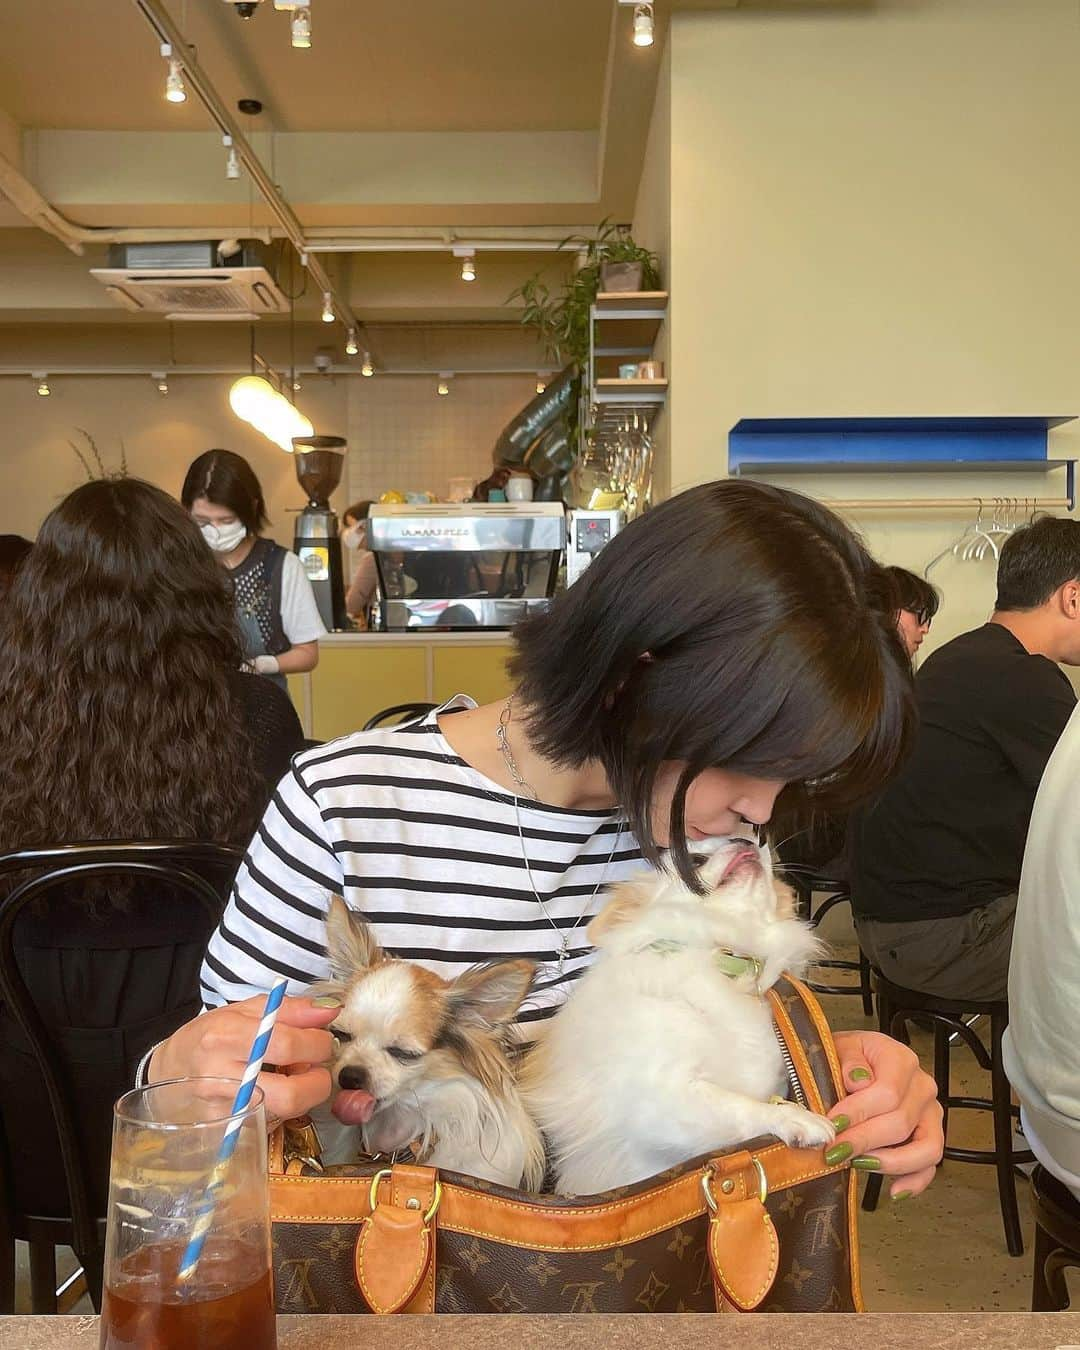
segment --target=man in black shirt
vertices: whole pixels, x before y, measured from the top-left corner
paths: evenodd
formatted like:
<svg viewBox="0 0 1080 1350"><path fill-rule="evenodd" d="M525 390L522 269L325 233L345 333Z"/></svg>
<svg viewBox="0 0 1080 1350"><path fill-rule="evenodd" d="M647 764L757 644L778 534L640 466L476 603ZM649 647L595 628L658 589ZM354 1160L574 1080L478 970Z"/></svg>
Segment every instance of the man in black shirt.
<svg viewBox="0 0 1080 1350"><path fill-rule="evenodd" d="M1043 770L1077 700L1069 680L1055 662L1080 666L1080 522L1045 517L1010 536L1000 552L997 605L989 623L948 643L927 659L916 680L920 725L911 759L878 800L853 819L853 904L858 935L864 951L889 979L905 987L950 998L1005 999L1013 920L1028 821Z"/></svg>

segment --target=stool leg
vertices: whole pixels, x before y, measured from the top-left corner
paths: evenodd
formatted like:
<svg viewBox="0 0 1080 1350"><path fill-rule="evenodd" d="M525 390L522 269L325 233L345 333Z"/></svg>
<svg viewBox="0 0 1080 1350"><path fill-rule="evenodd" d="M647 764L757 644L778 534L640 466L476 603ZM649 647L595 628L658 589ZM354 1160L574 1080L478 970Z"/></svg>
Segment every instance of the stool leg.
<svg viewBox="0 0 1080 1350"><path fill-rule="evenodd" d="M863 1012L866 1017L872 1017L874 1010L873 994L871 983L871 969L869 959L860 947L859 952L859 963L860 985Z"/></svg>
<svg viewBox="0 0 1080 1350"><path fill-rule="evenodd" d="M1046 1265L1048 1259L1057 1246L1053 1238L1036 1222L1034 1242L1031 1308L1032 1312L1050 1312L1063 1310L1063 1306L1054 1295L1048 1284Z"/></svg>
<svg viewBox="0 0 1080 1350"><path fill-rule="evenodd" d="M55 1315L57 1311L55 1290L57 1281L55 1245L48 1237L34 1236L29 1243L29 1257L31 1284L31 1311L36 1315Z"/></svg>
<svg viewBox="0 0 1080 1350"><path fill-rule="evenodd" d="M1006 1022L1005 1017L996 1014L991 1017L991 1089L993 1107L994 1142L1000 1206L1008 1251L1011 1256L1023 1255L1023 1242L1018 1207L1012 1158L1013 1117L1011 1109L1010 1088L1002 1060L1002 1038Z"/></svg>
<svg viewBox="0 0 1080 1350"><path fill-rule="evenodd" d="M868 1177L861 1204L861 1208L868 1213L876 1210L879 1200L884 1178L880 1173L871 1173Z"/></svg>
<svg viewBox="0 0 1080 1350"><path fill-rule="evenodd" d="M940 1022L934 1021L934 1076L938 1092L938 1098L943 1110L942 1128L947 1140L948 1118L950 1090L950 1048L948 1032Z"/></svg>

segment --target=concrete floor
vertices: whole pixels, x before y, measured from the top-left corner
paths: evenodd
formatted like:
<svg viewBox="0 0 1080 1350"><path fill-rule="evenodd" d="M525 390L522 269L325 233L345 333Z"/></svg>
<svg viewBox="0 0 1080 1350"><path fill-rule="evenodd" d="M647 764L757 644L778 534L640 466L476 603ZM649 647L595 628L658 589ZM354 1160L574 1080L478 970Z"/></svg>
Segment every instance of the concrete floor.
<svg viewBox="0 0 1080 1350"><path fill-rule="evenodd" d="M1013 1259L1006 1251L998 1204L995 1174L993 1167L947 1163L924 1196L894 1204L885 1198L875 1213L860 1213L861 1249L864 1297L869 1311L1022 1311L1030 1307L1032 1225L1025 1181L1019 1177L1017 1183L1025 1229L1025 1256ZM955 1112L950 1123L951 1143L986 1148L993 1142L988 1113ZM975 1096L988 1094L988 1076L978 1068L966 1047L956 1045L953 1052L953 1091ZM827 996L822 1000L831 1024L838 1029L873 1026L863 1015L859 998ZM837 907L828 917L823 935L837 957L852 955L853 933L845 907ZM29 1311L29 1289L24 1253L20 1253L16 1311ZM931 1066L929 1037L916 1037L915 1046L926 1068ZM61 1280L74 1266L70 1252L57 1254ZM84 1297L72 1311L90 1312L89 1302ZM1080 1286L1073 1284L1074 1306L1080 1301ZM827 978L846 979L846 973L834 973Z"/></svg>

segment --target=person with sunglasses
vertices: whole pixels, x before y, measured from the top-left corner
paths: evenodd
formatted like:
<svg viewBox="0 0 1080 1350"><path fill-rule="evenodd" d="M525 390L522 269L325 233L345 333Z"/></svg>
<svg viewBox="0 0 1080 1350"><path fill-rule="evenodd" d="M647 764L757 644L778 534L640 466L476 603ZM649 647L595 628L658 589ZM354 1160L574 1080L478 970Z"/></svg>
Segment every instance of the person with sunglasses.
<svg viewBox="0 0 1080 1350"><path fill-rule="evenodd" d="M910 656L914 659L929 631L932 621L938 610L940 602L939 593L930 583L906 569L896 566L888 566L882 569L894 587L899 604L896 621L900 636Z"/></svg>

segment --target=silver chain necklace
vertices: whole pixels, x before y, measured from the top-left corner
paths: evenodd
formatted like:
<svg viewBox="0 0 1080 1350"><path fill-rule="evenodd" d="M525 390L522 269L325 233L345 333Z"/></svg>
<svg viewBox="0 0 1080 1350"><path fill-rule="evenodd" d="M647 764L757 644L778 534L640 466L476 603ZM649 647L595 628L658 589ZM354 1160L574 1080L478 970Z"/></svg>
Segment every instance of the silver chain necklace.
<svg viewBox="0 0 1080 1350"><path fill-rule="evenodd" d="M556 965L557 977L562 977L570 954L570 940L578 929L597 894L604 884L618 845L622 830L621 820L617 822L611 851L606 861L600 878L587 898L573 926L568 930L562 930L551 917L534 879L526 847L521 819L519 795L515 794L513 800L516 824L522 859L530 886L542 914L560 940ZM501 711L496 733L496 740L507 771L516 785L524 790L533 801L538 800L538 795L521 773L508 742L507 731L512 715L512 694Z"/></svg>

